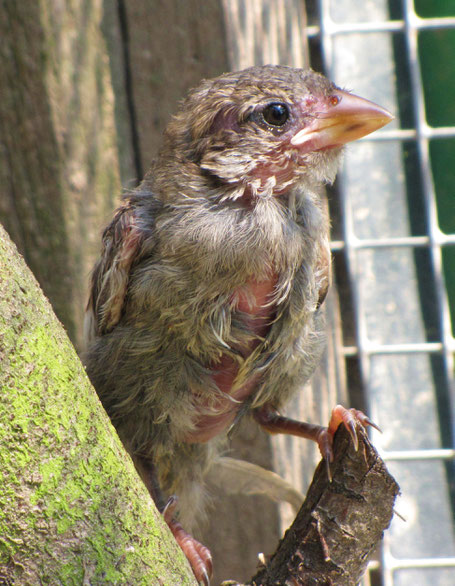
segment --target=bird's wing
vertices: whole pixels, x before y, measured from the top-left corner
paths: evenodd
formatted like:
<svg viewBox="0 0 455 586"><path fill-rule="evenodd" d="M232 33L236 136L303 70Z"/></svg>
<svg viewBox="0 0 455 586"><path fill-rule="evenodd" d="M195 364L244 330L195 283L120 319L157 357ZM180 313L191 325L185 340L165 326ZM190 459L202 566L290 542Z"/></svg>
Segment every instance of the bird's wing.
<svg viewBox="0 0 455 586"><path fill-rule="evenodd" d="M328 206L322 191L320 194L320 203L315 205L313 209L314 218L319 218L320 230L320 234L319 238L314 238L312 245L315 255L313 262L313 267L317 288L318 299L317 300L316 309L319 309L325 300L332 280L331 255L330 244L326 237L330 224ZM308 230L307 223L308 220L303 208L297 211L296 222L300 227L304 233Z"/></svg>
<svg viewBox="0 0 455 586"><path fill-rule="evenodd" d="M90 342L94 337L102 335L112 330L120 320L123 310L132 266L140 259L142 252L143 232L137 225L135 212L136 208L131 199L126 199L124 203L117 211L112 222L103 233L102 242L102 253L92 272L89 298L87 306L84 326L86 343Z"/></svg>
<svg viewBox="0 0 455 586"><path fill-rule="evenodd" d="M331 255L329 247L322 244L319 248L317 260L316 271L319 278L320 287L317 305L317 309L321 306L327 296L328 290L331 284Z"/></svg>

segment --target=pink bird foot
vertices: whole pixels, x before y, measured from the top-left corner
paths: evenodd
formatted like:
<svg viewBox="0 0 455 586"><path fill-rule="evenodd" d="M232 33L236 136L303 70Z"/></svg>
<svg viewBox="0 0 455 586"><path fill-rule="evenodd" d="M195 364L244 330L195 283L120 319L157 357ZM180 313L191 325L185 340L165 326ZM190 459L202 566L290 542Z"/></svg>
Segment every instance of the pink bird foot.
<svg viewBox="0 0 455 586"><path fill-rule="evenodd" d="M168 500L163 512L163 517L170 529L180 547L184 553L190 564L194 574L199 583L205 586L209 586L213 568L212 563L212 558L209 549L196 540L194 537L185 531L180 523L174 519L173 515L177 505L177 496L171 496Z"/></svg>

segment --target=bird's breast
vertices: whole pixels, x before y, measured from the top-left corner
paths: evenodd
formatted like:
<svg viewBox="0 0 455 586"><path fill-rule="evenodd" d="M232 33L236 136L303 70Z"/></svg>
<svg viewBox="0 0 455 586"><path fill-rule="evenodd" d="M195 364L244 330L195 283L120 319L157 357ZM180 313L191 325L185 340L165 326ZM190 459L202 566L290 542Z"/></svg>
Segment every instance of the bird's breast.
<svg viewBox="0 0 455 586"><path fill-rule="evenodd" d="M259 382L261 376L257 373L253 374L240 386L234 385L239 369L238 363L230 354L223 354L217 362L210 365L212 371L211 378L221 392L210 404L210 413L207 414L208 401L201 395L193 393L196 406L202 414L196 419L194 431L186 438L188 442L206 442L222 432L232 424L242 403L254 392ZM267 334L275 313L275 307L273 303L273 296L278 278L274 275L268 279L259 281L253 279L249 280L245 285L233 292L231 299L234 311L239 312L247 329L252 336L248 342L236 348L242 355L245 360Z"/></svg>

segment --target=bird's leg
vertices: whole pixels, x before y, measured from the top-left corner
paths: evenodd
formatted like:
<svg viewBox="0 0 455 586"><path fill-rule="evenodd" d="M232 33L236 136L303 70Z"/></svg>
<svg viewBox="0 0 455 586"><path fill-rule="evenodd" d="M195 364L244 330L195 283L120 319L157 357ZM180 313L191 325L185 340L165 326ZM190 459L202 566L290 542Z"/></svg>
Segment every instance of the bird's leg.
<svg viewBox="0 0 455 586"><path fill-rule="evenodd" d="M191 535L185 531L180 523L176 521L173 515L177 506L177 496L171 496L168 500L163 511L163 516L177 542L187 558L198 581L205 586L209 585L212 572L212 558L209 549L199 542Z"/></svg>
<svg viewBox="0 0 455 586"><path fill-rule="evenodd" d="M210 582L210 577L212 574L212 558L209 549L196 540L194 537L185 531L180 523L173 517L177 506L177 496L172 496L166 501L159 485L156 471L153 463L150 459L134 455L133 460L137 470L159 510L177 542L187 558L190 564L194 574L199 583L208 586Z"/></svg>
<svg viewBox="0 0 455 586"><path fill-rule="evenodd" d="M266 405L253 411L254 417L263 428L270 433L281 433L293 435L315 441L318 445L321 453L326 463L329 477L331 479L330 464L333 460L333 438L337 429L340 424L344 424L351 436L356 450L358 449L358 440L356 430L356 425L360 424L365 427L372 426L380 431L379 427L375 424L361 411L354 409L347 409L338 404L332 411L331 418L328 427L298 421L282 416L272 406Z"/></svg>

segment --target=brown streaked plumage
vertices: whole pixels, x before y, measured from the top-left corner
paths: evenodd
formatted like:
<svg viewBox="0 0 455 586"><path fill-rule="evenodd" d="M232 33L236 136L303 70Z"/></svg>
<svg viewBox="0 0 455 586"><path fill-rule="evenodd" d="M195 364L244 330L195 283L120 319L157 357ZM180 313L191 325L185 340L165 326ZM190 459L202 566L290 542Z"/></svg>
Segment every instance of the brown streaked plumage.
<svg viewBox="0 0 455 586"><path fill-rule="evenodd" d="M316 440L329 462L334 428L341 421L353 428L355 420L370 423L361 413L338 408L329 429L285 420L276 413L312 374L322 351L320 307L330 282L329 223L320 195L321 185L334 179L343 144L375 130L390 121L392 116L380 107L344 92L318 73L277 66L263 66L205 81L190 93L167 128L158 159L138 189L127 195L104 234L102 255L94 270L87 312L87 371L104 405L152 495L191 562L198 580L207 583L211 567L208 550L191 538L174 519L175 500L165 503L160 492L179 497L182 520L202 509L204 479L230 428L241 416L251 414L267 431L292 433Z"/></svg>

